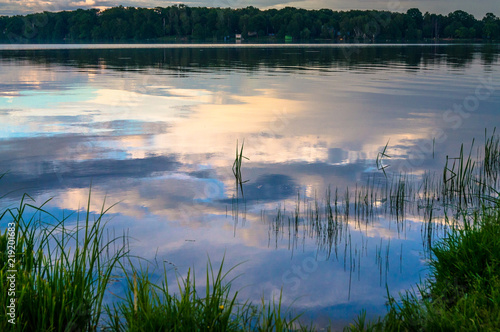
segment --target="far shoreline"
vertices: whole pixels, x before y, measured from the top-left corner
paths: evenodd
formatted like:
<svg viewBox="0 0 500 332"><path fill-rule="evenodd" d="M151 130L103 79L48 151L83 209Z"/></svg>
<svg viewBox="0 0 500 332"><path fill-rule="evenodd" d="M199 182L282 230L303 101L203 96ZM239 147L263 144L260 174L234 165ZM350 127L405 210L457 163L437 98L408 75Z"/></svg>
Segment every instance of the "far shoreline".
<svg viewBox="0 0 500 332"><path fill-rule="evenodd" d="M408 47L414 46L415 47L438 46L443 47L468 45L472 46L495 45L500 45L500 42L466 42L462 41L458 42L452 42L448 41L442 42L438 41L434 42L392 42L382 43L378 42L372 43L185 43L90 43L42 43L22 44L0 43L0 51L33 50L66 50L89 49L166 49L170 48L174 49L189 48L335 48L358 47L399 47L403 46Z"/></svg>

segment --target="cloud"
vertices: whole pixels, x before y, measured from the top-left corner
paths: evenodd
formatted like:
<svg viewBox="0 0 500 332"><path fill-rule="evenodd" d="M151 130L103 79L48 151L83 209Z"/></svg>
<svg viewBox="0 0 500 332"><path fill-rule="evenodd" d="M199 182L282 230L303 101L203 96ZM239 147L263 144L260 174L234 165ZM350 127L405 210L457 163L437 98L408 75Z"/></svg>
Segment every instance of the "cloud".
<svg viewBox="0 0 500 332"><path fill-rule="evenodd" d="M72 0L50 0L46 1L30 0L13 1L9 0L0 0L0 15L9 15L48 11L73 10L79 8L87 9L92 8L107 8L121 5L126 6L151 8L158 7L165 7L178 4L184 4L191 7L201 6L241 8L251 6L264 9L271 8L280 8L288 6L310 9L330 8L336 10L362 9L366 10L371 9L397 11L403 12L410 8L419 8L423 12L427 11L435 13L447 14L456 10L464 10L473 14L477 18L481 18L488 12L500 13L497 0L485 0L478 2L459 0L454 1L442 0L433 1L425 0L416 1L412 0L392 1L340 0L301 0L297 1L289 0L256 0L252 1L234 0L197 0L175 1L151 0L82 0L78 1Z"/></svg>
<svg viewBox="0 0 500 332"><path fill-rule="evenodd" d="M95 6L96 4L96 2L92 0L84 0L80 1L72 1L68 4L71 6L80 7L84 7Z"/></svg>

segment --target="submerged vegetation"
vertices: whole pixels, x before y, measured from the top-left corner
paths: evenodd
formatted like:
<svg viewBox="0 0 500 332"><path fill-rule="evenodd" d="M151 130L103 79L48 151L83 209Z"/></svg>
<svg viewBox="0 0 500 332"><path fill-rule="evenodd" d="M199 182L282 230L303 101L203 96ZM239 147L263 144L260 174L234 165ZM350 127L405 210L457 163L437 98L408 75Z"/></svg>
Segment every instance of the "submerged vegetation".
<svg viewBox="0 0 500 332"><path fill-rule="evenodd" d="M76 331L83 330L136 331L183 330L198 331L278 331L315 330L313 326L303 326L298 316L282 308L281 297L257 303L241 302L229 278L236 266L225 271L223 259L220 267L214 268L209 258L202 288L198 284L193 271L189 270L186 276L177 275L177 288L169 286L165 267L162 272L163 280L159 285L152 276L149 263L144 268L129 252L127 235L111 238L105 236L106 224L104 217L109 210L103 206L97 216L90 212L90 191L84 218L78 213L58 219L43 206L35 206L30 196L23 196L18 206L7 208L0 214L0 222L7 226L0 239L0 299L2 306L0 331ZM354 331L447 330L491 330L500 328L500 201L499 197L500 139L495 133L485 136L485 145L473 158L473 145L466 154L464 146L455 158L447 157L443 174L425 173L419 177L402 173L368 178L365 185L347 189L328 188L323 203L316 196L312 201L298 195L295 207L289 212L279 206L268 228L277 238L288 232L292 249L300 235L314 237L320 249L336 259L344 252L344 267L351 274L359 271L359 253L367 249L351 246L351 229L366 226L382 215L395 222L398 232L404 232L407 213L423 217L422 229L423 243L429 254L431 275L424 283L396 298L388 293L388 312L386 316L370 323L365 311L346 329ZM242 190L241 162L243 157L243 145L236 147L236 156L233 167L237 190ZM388 268L389 244L384 251L381 242L375 251L382 283L382 271ZM124 296L106 304L105 297L113 295L108 288L118 279L123 280ZM386 144L376 164L386 169L381 159L388 156ZM438 240L434 242L435 230L444 230Z"/></svg>

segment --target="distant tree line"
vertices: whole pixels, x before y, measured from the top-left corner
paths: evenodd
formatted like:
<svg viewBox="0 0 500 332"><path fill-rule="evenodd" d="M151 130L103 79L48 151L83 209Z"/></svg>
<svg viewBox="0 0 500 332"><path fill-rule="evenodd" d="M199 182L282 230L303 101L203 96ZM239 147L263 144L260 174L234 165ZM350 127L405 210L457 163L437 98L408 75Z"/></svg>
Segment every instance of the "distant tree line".
<svg viewBox="0 0 500 332"><path fill-rule="evenodd" d="M500 40L500 19L490 12L479 21L472 15L460 10L446 15L423 13L414 7L405 13L369 10L334 11L329 9L309 10L287 7L279 10L275 9L262 10L252 7L240 9L221 8L189 7L182 4L163 8L158 7L151 9L119 6L101 11L95 9L55 12L46 12L26 15L0 16L0 42L116 42L186 40L211 41L233 40L236 34L240 34L246 40L255 38L283 40L286 36L298 41L322 40L362 42L367 41L407 41L442 38Z"/></svg>

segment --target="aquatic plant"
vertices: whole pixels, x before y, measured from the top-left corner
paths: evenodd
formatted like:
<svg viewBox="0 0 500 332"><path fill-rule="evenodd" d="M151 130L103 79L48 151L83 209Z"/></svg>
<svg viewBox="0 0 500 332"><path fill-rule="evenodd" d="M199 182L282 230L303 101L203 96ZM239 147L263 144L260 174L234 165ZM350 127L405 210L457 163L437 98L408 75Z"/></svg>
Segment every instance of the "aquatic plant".
<svg viewBox="0 0 500 332"><path fill-rule="evenodd" d="M382 162L383 157L387 157L387 144L377 158L377 164L384 175L382 179L375 174L367 177L365 183L356 183L353 191L346 187L344 195L338 195L344 189L329 186L322 198L315 193L313 197L303 196L303 203L299 200L291 202L290 217L285 214L286 203L279 211L282 216L278 218L268 218L268 222L272 223L289 218L294 221L288 232L292 239L307 236L315 238L319 249L327 253L328 258L334 251L337 259L338 247L346 236L348 228L359 229L382 218L396 224L398 233L404 232L408 215L422 217L422 237L425 253L429 255L433 240L446 234L446 227L459 227L461 222L460 218L463 213L469 214L483 206L495 206L492 197L499 197L500 184L497 175L500 168L500 139L494 132L491 137L485 136L485 147L477 148L477 158L473 158L474 139L467 153L462 143L457 157L446 157L442 175L427 171L418 176L402 172L387 172ZM286 224L276 225L284 235ZM299 210L300 203L305 207Z"/></svg>
<svg viewBox="0 0 500 332"><path fill-rule="evenodd" d="M98 215L93 216L90 211L90 193L84 220L77 219L75 228L69 228L65 225L71 221L69 216L59 220L43 208L46 202L40 206L35 206L31 197L27 195L23 196L17 208L9 208L0 216L0 221L8 225L0 240L0 304L15 303L14 310L3 311L0 323L0 331L70 331L83 330L92 331L97 329L103 309L103 299L117 263L127 252L124 241L117 250L110 250L112 245L124 238L104 239L105 222L103 218L109 210L103 207ZM16 282L7 284L7 279Z"/></svg>
<svg viewBox="0 0 500 332"><path fill-rule="evenodd" d="M389 140L384 147L382 151L377 154L376 163L377 168L378 170L382 170L385 177L386 176L387 177L385 170L390 165L384 165L383 163L383 159L386 158L392 158L388 155L387 154L387 150L389 142Z"/></svg>
<svg viewBox="0 0 500 332"><path fill-rule="evenodd" d="M500 209L494 211L484 210L465 221L465 228L452 230L448 237L442 239L432 250L434 255L430 263L432 274L426 281L412 290L400 294L398 301L388 293L388 314L374 322L368 322L365 312L361 312L357 319L346 330L353 331L495 331L500 329Z"/></svg>
<svg viewBox="0 0 500 332"><path fill-rule="evenodd" d="M239 145L237 140L236 147L236 154L235 159L233 163L232 170L235 177L236 183L236 192L238 195L238 190L240 190L243 197L244 197L243 188L243 184L249 181L247 180L243 181L242 178L242 163L243 159L245 159L249 160L250 159L244 156L243 157L243 153L244 141L243 141L240 149L239 150Z"/></svg>
<svg viewBox="0 0 500 332"><path fill-rule="evenodd" d="M388 313L376 321L369 322L366 318L366 312L361 312L356 320L344 330L353 331L467 331L500 330L500 206L498 176L500 161L500 140L494 131L491 137L485 136L485 146L482 154L478 148L478 158L474 159L472 155L473 140L469 154L465 154L463 145L461 146L459 156L453 159L447 156L441 183L427 175L419 189L419 201L428 220L425 233L430 240L434 224L432 223L434 206L440 202L445 212L445 220L449 221L446 211L450 211L456 221L437 242L430 246L429 264L431 273L427 279L413 289L400 293L398 300L388 293Z"/></svg>
<svg viewBox="0 0 500 332"><path fill-rule="evenodd" d="M267 301L262 298L262 304L240 303L237 298L238 292L231 292L231 281L226 278L238 265L223 273L224 258L218 270L214 269L208 258L205 294L199 293L193 271L189 270L185 279L177 278L178 294L169 290L166 269L163 283L159 285L152 281L148 273L149 266L143 269L141 265L134 264L128 250L128 236L110 238L105 236L108 229L104 218L111 208L105 208L105 201L98 215L92 214L90 209L91 195L90 189L83 221L76 213L76 222L72 221L73 214L59 220L44 208L48 201L37 207L30 196L24 194L17 208L7 208L0 216L0 221L8 226L0 237L0 300L4 309L0 314L0 331L93 331L100 330L123 331L152 331L165 330L198 331L272 331L313 330L297 322L300 316L282 308L281 297ZM125 297L110 305L103 305L105 296L112 296L107 287L117 278L125 278ZM75 226L69 229L68 223ZM12 309L7 307L13 302Z"/></svg>
<svg viewBox="0 0 500 332"><path fill-rule="evenodd" d="M173 292L168 285L167 272L164 268L164 279L160 286L152 280L148 269L139 270L131 265L131 270L126 272L127 284L127 289L125 297L115 304L106 308L109 318L107 329L114 331L243 331L293 331L299 328L303 330L313 330L301 325L297 320L301 315L293 315L287 310L283 311L281 303L282 297L268 301L262 300L260 307L247 301L243 303L238 302L238 292L231 292L231 284L234 279L226 280L228 276L238 265L231 268L224 272L224 258L216 271L208 257L205 283L205 292L200 292L193 272L189 269L185 278L177 276L177 293Z"/></svg>

